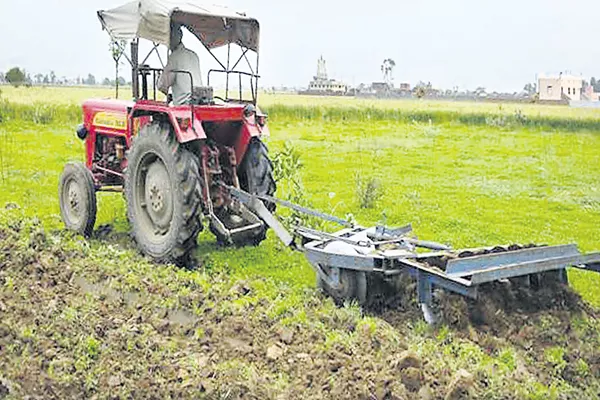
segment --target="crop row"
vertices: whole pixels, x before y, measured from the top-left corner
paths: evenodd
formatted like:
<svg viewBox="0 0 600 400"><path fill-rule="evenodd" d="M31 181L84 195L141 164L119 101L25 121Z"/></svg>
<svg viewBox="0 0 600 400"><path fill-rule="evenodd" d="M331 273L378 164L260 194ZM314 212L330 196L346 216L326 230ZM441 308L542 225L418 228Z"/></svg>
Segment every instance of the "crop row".
<svg viewBox="0 0 600 400"><path fill-rule="evenodd" d="M319 122L328 121L337 122L342 121L353 122L386 121L405 123L420 122L437 124L454 123L472 126L519 127L558 130L573 132L582 130L600 131L600 118L585 116L578 117L570 116L532 115L523 114L518 110L512 114L481 111L434 110L416 109L390 109L375 107L324 106L292 105L273 104L263 108L271 120L281 122L312 121ZM44 124L56 123L63 124L75 124L81 122L81 108L76 105L42 103L24 104L1 100L0 105L0 122L14 120Z"/></svg>

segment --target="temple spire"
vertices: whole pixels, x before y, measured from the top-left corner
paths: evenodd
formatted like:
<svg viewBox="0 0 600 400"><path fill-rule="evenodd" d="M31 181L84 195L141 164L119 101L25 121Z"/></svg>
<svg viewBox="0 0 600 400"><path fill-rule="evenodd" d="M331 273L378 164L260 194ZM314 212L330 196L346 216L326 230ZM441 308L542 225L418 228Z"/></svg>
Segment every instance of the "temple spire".
<svg viewBox="0 0 600 400"><path fill-rule="evenodd" d="M321 55L318 61L316 79L319 80L326 80L328 79L327 74L326 64L325 60L322 55Z"/></svg>

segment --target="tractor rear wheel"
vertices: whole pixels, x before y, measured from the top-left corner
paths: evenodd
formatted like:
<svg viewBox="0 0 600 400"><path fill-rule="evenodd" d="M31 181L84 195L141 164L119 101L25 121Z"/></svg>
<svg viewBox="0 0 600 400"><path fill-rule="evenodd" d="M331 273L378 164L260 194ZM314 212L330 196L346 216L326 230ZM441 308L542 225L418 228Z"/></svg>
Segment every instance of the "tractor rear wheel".
<svg viewBox="0 0 600 400"><path fill-rule="evenodd" d="M125 175L125 195L127 202L128 218L130 222L133 236L140 250L145 254L160 262L172 262L183 267L189 263L191 254L197 245L197 237L202 228L200 217L201 213L201 194L198 164L194 154L178 143L170 125L164 122L157 122L144 126L134 139L128 157L128 165Z"/></svg>
<svg viewBox="0 0 600 400"><path fill-rule="evenodd" d="M259 138L252 138L250 142L238 172L241 189L251 194L273 196L276 191L276 184L273 175L273 165L269 157L266 145ZM246 244L259 245L266 237L267 226L266 226L245 239ZM275 212L276 204L264 200L265 207L271 212Z"/></svg>
<svg viewBox="0 0 600 400"><path fill-rule="evenodd" d="M92 234L96 218L97 207L96 200L96 192L93 177L89 169L83 164L79 162L72 162L65 165L63 172L60 178L59 189L59 199L61 215L63 221L67 229L72 230L88 237Z"/></svg>

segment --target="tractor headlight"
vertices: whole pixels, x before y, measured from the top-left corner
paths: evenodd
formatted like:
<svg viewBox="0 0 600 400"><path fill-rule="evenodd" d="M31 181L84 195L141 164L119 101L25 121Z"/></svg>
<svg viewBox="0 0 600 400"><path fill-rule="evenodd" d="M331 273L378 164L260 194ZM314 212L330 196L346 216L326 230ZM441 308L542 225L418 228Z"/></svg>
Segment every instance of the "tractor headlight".
<svg viewBox="0 0 600 400"><path fill-rule="evenodd" d="M79 139L83 140L87 137L88 133L88 131L85 127L84 124L80 124L77 129L76 132Z"/></svg>
<svg viewBox="0 0 600 400"><path fill-rule="evenodd" d="M254 105L250 104L248 104L244 109L243 114L244 112L244 117L249 118L253 115L257 114L256 113L256 109Z"/></svg>

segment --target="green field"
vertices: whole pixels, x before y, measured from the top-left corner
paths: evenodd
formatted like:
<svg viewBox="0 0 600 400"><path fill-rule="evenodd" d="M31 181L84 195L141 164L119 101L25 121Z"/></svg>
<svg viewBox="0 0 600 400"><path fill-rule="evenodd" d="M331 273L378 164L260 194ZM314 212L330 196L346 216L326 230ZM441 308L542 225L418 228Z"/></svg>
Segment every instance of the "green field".
<svg viewBox="0 0 600 400"><path fill-rule="evenodd" d="M145 382L155 376L139 366L129 376L122 367L140 357L159 370L160 382L180 394L197 387L200 375L208 398L224 395L231 384L231 397L284 398L383 398L391 393L400 398L418 398L397 357L407 349L418 357L417 380L435 398L451 398L462 368L471 374L464 391L483 398L597 398L600 391L600 343L600 328L593 309L570 315L563 310L506 316L512 329L446 325L430 329L410 310L362 315L355 304L339 309L314 290L314 273L302 256L283 248L272 234L260 248L220 249L208 232L201 235L198 256L203 265L197 271L183 271L167 266L154 266L136 254L129 242L124 200L117 194L100 194L97 226L110 224L112 232L87 244L62 232L57 199L58 176L67 160L84 160L83 144L75 137L79 103L90 96L110 96L110 89L0 88L0 205L15 203L19 210L2 211L4 255L0 256L0 312L17 344L0 351L0 380L36 382L18 374L19 366L30 362L29 373L55 388L59 398L76 394L87 398L109 385L120 396L131 394L136 377ZM301 166L293 178L302 183L302 190L294 190L286 179L279 184L279 197L296 197L318 209L341 216L351 215L364 226L384 221L389 227L412 223L419 238L447 243L456 248L511 243L578 244L582 251L600 250L600 110L537 105L311 98L289 95L262 95L260 105L268 111L272 137L267 141L274 159L290 153L299 155ZM117 308L105 294L74 295L73 289L34 295L31 275L30 230L40 229L30 218L39 218L48 238L37 263L53 273L58 249L64 245L72 253L64 262L74 274L91 282L109 282L112 289L149 295L137 315L134 307ZM105 324L113 312L120 318L155 318L154 308L176 308L205 317L193 333L177 332L165 336L143 324L137 325L146 339L159 347L136 347L135 342L124 349L94 331L94 324ZM5 304L26 312L26 302L39 302L43 310L53 295L75 315L72 319L40 317L18 317ZM589 305L600 308L600 276L570 270L569 280ZM284 343L285 355L271 359L256 342L274 342L283 326L296 332L293 344ZM233 352L214 343L234 334L245 319L248 326L241 329L242 341L253 341L256 351ZM74 369L62 366L50 373L43 360L50 342L59 344L56 351L74 359ZM361 208L358 185L373 182L381 194L372 208ZM187 373L179 382L167 362L185 365ZM23 217L34 227L13 232L14 221ZM298 362L309 353L311 378ZM121 372L117 386L108 381L115 367ZM236 293L241 284L251 293L245 297ZM75 322L75 340L68 332L74 318ZM214 375L204 376L201 368L213 369ZM332 359L342 360L341 365L330 369ZM23 385L15 393L32 394ZM210 359L197 367L198 356ZM352 360L359 364L353 374Z"/></svg>
<svg viewBox="0 0 600 400"><path fill-rule="evenodd" d="M259 104L264 107L271 107L277 105L308 107L342 108L352 110L360 109L401 110L412 114L427 112L441 112L467 114L505 115L513 116L517 111L528 117L557 118L567 118L572 121L591 120L600 123L600 114L597 109L575 109L563 106L510 103L505 104L488 102L459 102L428 100L391 100L363 99L351 97L337 97L303 96L288 94L259 93ZM79 105L88 98L115 98L115 88L97 87L83 87L79 88L57 87L28 88L24 87L16 88L9 86L0 86L4 98L14 103L27 104L41 103L46 104L69 105ZM120 88L120 99L130 99L130 88Z"/></svg>

